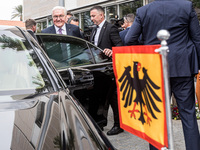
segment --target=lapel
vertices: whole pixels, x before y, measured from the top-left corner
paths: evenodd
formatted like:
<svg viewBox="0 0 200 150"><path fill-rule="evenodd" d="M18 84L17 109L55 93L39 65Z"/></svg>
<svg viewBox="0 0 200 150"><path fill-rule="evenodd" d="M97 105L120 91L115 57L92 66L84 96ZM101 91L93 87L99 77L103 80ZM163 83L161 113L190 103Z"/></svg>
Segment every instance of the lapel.
<svg viewBox="0 0 200 150"><path fill-rule="evenodd" d="M100 43L104 33L106 29L107 23L109 22L105 21L104 25L102 27L99 35L98 42L97 46L99 46Z"/></svg>
<svg viewBox="0 0 200 150"><path fill-rule="evenodd" d="M91 43L94 36L94 34L95 28L93 26L90 38L90 41Z"/></svg>
<svg viewBox="0 0 200 150"><path fill-rule="evenodd" d="M90 38L90 42L94 42L93 40L96 33L96 29L97 29L96 25L93 25L93 26ZM94 44L95 43L93 43L93 44Z"/></svg>
<svg viewBox="0 0 200 150"><path fill-rule="evenodd" d="M67 35L71 35L71 28L70 24L67 24L65 23Z"/></svg>
<svg viewBox="0 0 200 150"><path fill-rule="evenodd" d="M53 26L55 25L51 26L50 31L51 29L50 33L52 33L56 34L55 26Z"/></svg>

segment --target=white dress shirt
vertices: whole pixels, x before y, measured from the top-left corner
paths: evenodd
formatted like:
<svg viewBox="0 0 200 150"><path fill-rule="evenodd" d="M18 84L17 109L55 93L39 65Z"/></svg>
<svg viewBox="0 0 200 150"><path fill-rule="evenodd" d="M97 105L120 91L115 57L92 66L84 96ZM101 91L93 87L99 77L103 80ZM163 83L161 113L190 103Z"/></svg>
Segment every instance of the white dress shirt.
<svg viewBox="0 0 200 150"><path fill-rule="evenodd" d="M64 24L61 29L62 29L62 34L67 35L66 26L65 24ZM58 27L54 25L56 32L56 34L60 34L59 31L60 27L59 29Z"/></svg>
<svg viewBox="0 0 200 150"><path fill-rule="evenodd" d="M97 46L100 33L101 29L103 26L105 22L105 20L103 21L98 25L99 27L97 29L94 39L94 44Z"/></svg>

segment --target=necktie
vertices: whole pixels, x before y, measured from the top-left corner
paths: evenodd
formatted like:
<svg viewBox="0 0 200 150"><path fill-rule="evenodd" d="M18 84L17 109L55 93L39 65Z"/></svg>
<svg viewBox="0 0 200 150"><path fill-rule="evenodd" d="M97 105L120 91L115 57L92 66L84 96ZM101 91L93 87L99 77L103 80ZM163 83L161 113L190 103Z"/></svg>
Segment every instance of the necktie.
<svg viewBox="0 0 200 150"><path fill-rule="evenodd" d="M92 35L92 39L91 37L92 41L91 41L94 45L94 39L97 31L97 27L98 29L99 27L97 24L96 27L93 28L95 28L93 34Z"/></svg>
<svg viewBox="0 0 200 150"><path fill-rule="evenodd" d="M70 50L68 48L67 50L66 43L59 43L61 44L61 48L63 57L63 59L65 59L69 57L68 51ZM62 32L62 28L59 28L58 33L60 34L64 34Z"/></svg>
<svg viewBox="0 0 200 150"><path fill-rule="evenodd" d="M60 29L58 30L59 34L62 34L62 28L58 28Z"/></svg>

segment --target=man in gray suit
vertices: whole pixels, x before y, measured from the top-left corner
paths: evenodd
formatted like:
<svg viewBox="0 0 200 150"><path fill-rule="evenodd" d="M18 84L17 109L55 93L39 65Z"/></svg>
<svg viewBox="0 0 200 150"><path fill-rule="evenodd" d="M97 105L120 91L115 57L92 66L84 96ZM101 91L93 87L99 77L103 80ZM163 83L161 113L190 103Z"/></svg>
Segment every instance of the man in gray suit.
<svg viewBox="0 0 200 150"><path fill-rule="evenodd" d="M43 30L42 29L42 33L46 33L61 34L69 35L78 37L82 38L81 34L80 33L79 27L71 24L67 24L65 23L66 17L66 9L63 7L61 6L57 6L52 9L52 16L54 25L51 26Z"/></svg>
<svg viewBox="0 0 200 150"><path fill-rule="evenodd" d="M184 0L155 0L155 1L147 5L137 9L137 14L134 21L125 38L125 44L129 45L133 45L138 43L138 39L141 33L145 45L149 45L160 44L160 42L157 38L157 32L162 29L168 30L171 36L167 42L169 47L168 59L170 80L171 91L174 95L176 99L181 118L185 140L186 148L188 150L200 150L200 139L195 110L195 103L194 80L194 75L197 74L200 67L200 28L198 19L192 5L192 2ZM151 149L155 149L151 144L150 146Z"/></svg>

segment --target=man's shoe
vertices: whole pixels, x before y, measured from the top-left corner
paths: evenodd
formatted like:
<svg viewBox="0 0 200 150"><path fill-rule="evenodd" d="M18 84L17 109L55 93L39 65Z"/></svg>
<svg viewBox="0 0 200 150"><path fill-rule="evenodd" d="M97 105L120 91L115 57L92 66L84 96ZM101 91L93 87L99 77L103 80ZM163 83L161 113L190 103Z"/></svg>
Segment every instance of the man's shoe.
<svg viewBox="0 0 200 150"><path fill-rule="evenodd" d="M118 126L113 126L112 129L107 132L107 135L116 135L124 131L123 129Z"/></svg>

